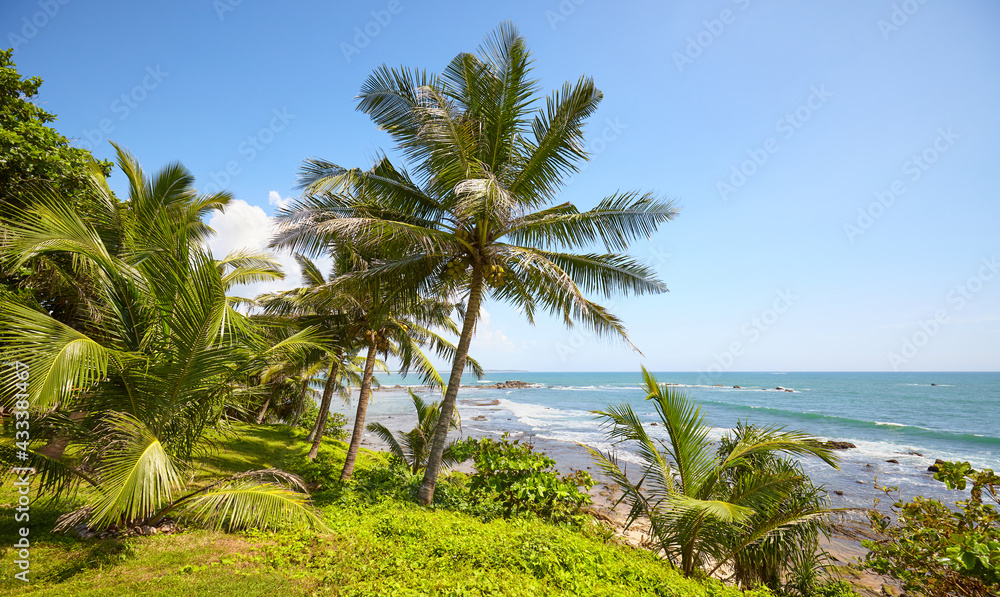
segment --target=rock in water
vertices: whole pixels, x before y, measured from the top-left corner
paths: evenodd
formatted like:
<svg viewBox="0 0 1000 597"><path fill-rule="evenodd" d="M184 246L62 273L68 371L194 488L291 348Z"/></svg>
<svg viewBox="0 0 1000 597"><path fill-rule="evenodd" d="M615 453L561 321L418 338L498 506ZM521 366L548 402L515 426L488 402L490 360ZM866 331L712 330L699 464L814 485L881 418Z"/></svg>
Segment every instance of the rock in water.
<svg viewBox="0 0 1000 597"><path fill-rule="evenodd" d="M822 446L828 449L849 449L858 448L855 444L848 442L839 441L835 441L831 440L823 443Z"/></svg>
<svg viewBox="0 0 1000 597"><path fill-rule="evenodd" d="M941 459L936 459L934 464L929 466L927 469L928 472L939 472L940 468L938 468L946 462Z"/></svg>

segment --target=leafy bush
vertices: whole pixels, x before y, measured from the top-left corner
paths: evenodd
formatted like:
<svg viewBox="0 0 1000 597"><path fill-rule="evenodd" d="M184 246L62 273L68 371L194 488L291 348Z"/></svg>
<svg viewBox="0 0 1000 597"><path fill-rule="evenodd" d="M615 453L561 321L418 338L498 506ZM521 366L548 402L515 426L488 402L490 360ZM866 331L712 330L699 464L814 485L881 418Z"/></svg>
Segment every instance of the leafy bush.
<svg viewBox="0 0 1000 597"><path fill-rule="evenodd" d="M499 441L484 437L478 440L470 439L454 444L453 452L460 461L471 456L477 470L470 478L469 488L473 496L498 502L507 516L531 512L556 523L574 520L579 516L582 507L589 504L592 498L584 491L596 485L590 474L584 471L575 471L571 474L560 476L555 467L556 462L543 453L535 452L532 442L522 443L518 440L510 441L506 433Z"/></svg>
<svg viewBox="0 0 1000 597"><path fill-rule="evenodd" d="M346 417L343 413L330 412L328 416L323 435L332 439L341 440L346 440L349 435L345 428L347 421ZM318 406L312 400L308 401L300 418L298 426L308 431L312 429L320 412Z"/></svg>
<svg viewBox="0 0 1000 597"><path fill-rule="evenodd" d="M896 501L892 508L897 520L873 510L869 515L872 528L883 538L863 543L869 550L865 564L870 570L902 580L904 589L931 596L1000 594L1000 517L994 504L983 503L984 492L995 503L1000 504L997 491L1000 479L991 469L976 472L967 461L942 463L933 477L951 489L964 490L971 481L970 499L957 501L958 510L952 510L937 500L918 497L907 503ZM884 488L888 494L896 488Z"/></svg>

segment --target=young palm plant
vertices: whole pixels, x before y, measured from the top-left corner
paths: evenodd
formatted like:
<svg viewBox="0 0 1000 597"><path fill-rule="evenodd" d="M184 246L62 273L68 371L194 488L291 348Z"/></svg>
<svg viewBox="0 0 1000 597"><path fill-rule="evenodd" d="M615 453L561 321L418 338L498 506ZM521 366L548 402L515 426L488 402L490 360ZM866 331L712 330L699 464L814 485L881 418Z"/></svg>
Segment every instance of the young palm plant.
<svg viewBox="0 0 1000 597"><path fill-rule="evenodd" d="M245 473L184 494L195 454L206 447L206 431L221 419L240 381L259 368L259 355L269 350L249 319L234 309L225 292L229 282L274 277L277 268L264 257L240 254L218 261L205 249L204 241L211 232L201 218L229 202L228 194L198 195L188 170L175 163L148 178L132 155L118 148L118 162L129 182L129 200L118 203L101 175L92 180L101 207L86 219L54 191L41 186L31 189L36 203L20 210L6 232L2 257L16 266L42 256L64 255L91 280L93 308L76 326L62 323L43 311L12 303L0 304L0 361L19 361L28 366L27 392L32 409L32 439L55 438L80 458L78 467L63 455L31 448L27 464L43 472L40 491L62 491L82 479L92 484L92 500L62 523L85 522L93 528L132 526L156 521L167 512L229 528L251 526L321 525L296 477L276 470ZM19 386L6 367L0 379L4 394Z"/></svg>
<svg viewBox="0 0 1000 597"><path fill-rule="evenodd" d="M740 581L750 584L759 580L773 580L773 570L781 570L787 562L751 562L752 557L788 556L795 551L787 545L807 542L819 519L829 513L800 468L778 459L778 455L815 456L836 468L836 457L810 435L769 427L739 427L736 434L725 439L720 450L709 437L711 429L696 403L670 385L660 384L643 368L646 392L668 436L664 439L653 438L627 403L596 412L608 429L609 441L628 444L643 462L637 482L625 474L613 452L604 453L587 448L604 473L623 489L622 501L629 503L628 525L642 516L650 521L650 533L667 558L689 576L701 570L712 574L727 564L735 568Z"/></svg>
<svg viewBox="0 0 1000 597"><path fill-rule="evenodd" d="M470 344L483 303L491 298L513 304L532 323L540 308L560 317L569 325L580 322L600 336L617 338L630 345L622 321L588 297L659 293L666 290L651 268L623 253L634 239L648 237L678 213L672 203L642 192L615 193L585 212L568 203L554 204L562 187L589 157L584 149L583 126L603 97L590 78L584 77L550 94L540 108L539 84L531 78L531 54L515 27L506 23L484 42L477 55L465 52L455 57L441 75L382 66L362 86L358 108L389 134L413 170L414 176L382 157L368 170L346 169L325 160L308 160L305 169L305 195L278 215L281 227L273 244L311 253L341 242L380 252L386 260L352 276L388 280L403 290L461 296L465 306L459 340L420 493L420 502L431 503ZM602 244L605 252L591 250Z"/></svg>
<svg viewBox="0 0 1000 597"><path fill-rule="evenodd" d="M367 428L388 444L390 452L407 465L413 474L417 474L425 467L430 454L431 442L440 417L440 402L427 403L410 389L409 393L417 415L417 426L409 432L399 431L396 435L381 423L370 423ZM457 462L450 447L445 450L443 462L447 467ZM458 428L460 423L456 412L451 421L450 428Z"/></svg>

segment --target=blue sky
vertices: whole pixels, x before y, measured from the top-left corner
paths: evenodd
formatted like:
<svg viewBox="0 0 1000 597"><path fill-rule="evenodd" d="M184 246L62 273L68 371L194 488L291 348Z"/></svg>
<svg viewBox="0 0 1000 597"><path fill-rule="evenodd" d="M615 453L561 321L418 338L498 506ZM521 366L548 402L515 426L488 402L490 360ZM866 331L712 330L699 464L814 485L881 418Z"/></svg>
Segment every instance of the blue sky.
<svg viewBox="0 0 1000 597"><path fill-rule="evenodd" d="M349 3L185 0L163 3L62 0L6 1L0 9L0 28L22 74L43 77L40 101L59 117L56 128L104 159L112 156L108 138L130 149L150 171L178 159L194 172L200 188L228 188L240 201L215 220L214 251L265 244L274 207L295 194L295 175L303 158L322 157L347 166L367 166L378 150L391 151L390 140L353 106L364 78L382 62L439 71L457 52L472 51L501 20L515 21L535 54L535 73L547 91L585 74L593 77L606 98L588 126L592 161L565 187L564 198L585 209L618 189L654 190L682 205L681 216L631 251L653 263L672 292L614 303L642 355L544 319L532 328L502 304L490 303L472 351L487 368L561 371L630 370L734 371L757 370L999 370L1000 360L1000 203L996 180L1000 155L1000 3L944 0L787 2L734 1L617 3L577 0L490 3L371 1ZM121 174L111 177L112 188L123 190ZM299 282L292 266L285 287Z"/></svg>

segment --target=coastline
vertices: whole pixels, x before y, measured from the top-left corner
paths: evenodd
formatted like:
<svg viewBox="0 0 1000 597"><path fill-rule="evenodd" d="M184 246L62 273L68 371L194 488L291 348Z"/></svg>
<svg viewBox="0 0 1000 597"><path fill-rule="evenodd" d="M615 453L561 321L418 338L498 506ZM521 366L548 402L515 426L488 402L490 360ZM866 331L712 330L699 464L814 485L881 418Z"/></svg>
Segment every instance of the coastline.
<svg viewBox="0 0 1000 597"><path fill-rule="evenodd" d="M462 416L462 427L453 437L499 436L508 432L512 438L532 442L537 450L545 452L556 461L558 469L565 474L575 469L588 470L599 482L590 492L594 503L587 509L595 518L611 525L622 542L637 547L648 547L642 521L624 530L625 507L613 508L617 497L616 487L601 478L582 445L559 437L545 426L533 427L541 413L552 412L555 418L566 409L561 405L546 406L541 400L545 392L555 389L550 385L536 382L515 383L490 381L476 385L464 384L457 404ZM856 449L836 450L842 458L841 470L808 469L807 474L820 470L823 474L833 508L871 508L875 498L881 499L880 510L887 509L895 496L887 497L880 487L885 479L898 479L902 470L908 475L900 493L902 499L925 494L926 488L935 489L937 493L927 492L939 499L944 490L926 469L938 454L899 450L886 454L872 454L860 446ZM836 578L847 580L863 595L899 595L899 585L890 579L862 571L852 565L863 559L866 552L861 542L867 526L842 521L835 523L831 538L821 540L820 549L828 554L828 568ZM419 393L430 392L429 388L416 386L387 386L382 387L376 399L377 407L369 409L369 420L382 422L391 429L409 430L416 422L406 391L408 387ZM384 448L375 437L366 435L362 445L374 449ZM853 439L849 436L820 437L825 440L839 441ZM946 494L951 502L963 497L959 491ZM472 471L471 465L466 463L456 470ZM885 430L892 434L895 426L886 426ZM520 406L532 407L527 415Z"/></svg>

